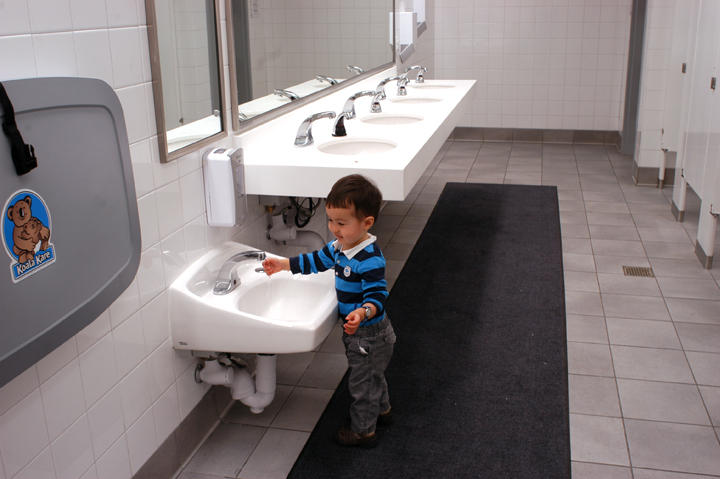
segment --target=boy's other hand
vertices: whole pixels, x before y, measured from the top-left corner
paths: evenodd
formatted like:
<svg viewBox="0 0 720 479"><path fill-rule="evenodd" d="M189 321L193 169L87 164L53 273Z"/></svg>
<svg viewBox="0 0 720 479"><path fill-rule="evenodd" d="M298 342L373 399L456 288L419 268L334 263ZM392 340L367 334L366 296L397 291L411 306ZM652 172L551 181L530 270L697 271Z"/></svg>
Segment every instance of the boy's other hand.
<svg viewBox="0 0 720 479"><path fill-rule="evenodd" d="M268 276L282 271L282 264L280 259L276 258L268 257L263 261L262 265L265 272Z"/></svg>
<svg viewBox="0 0 720 479"><path fill-rule="evenodd" d="M345 332L349 335L353 335L358 328L360 323L364 317L365 312L366 311L362 308L350 312L346 317L347 322L343 326Z"/></svg>

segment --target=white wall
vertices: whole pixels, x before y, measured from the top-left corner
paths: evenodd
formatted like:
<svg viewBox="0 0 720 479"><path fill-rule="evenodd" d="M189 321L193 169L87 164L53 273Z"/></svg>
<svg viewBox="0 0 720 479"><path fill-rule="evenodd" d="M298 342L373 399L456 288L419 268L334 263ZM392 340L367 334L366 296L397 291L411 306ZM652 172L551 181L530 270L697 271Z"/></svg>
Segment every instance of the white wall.
<svg viewBox="0 0 720 479"><path fill-rule="evenodd" d="M148 49L144 0L15 0L0 2L0 81L41 76L82 76L102 79L115 89L125 112L142 232L142 258L137 276L127 291L91 325L0 389L0 479L79 478L131 478L205 394L207 386L194 383L194 358L170 348L166 289L186 266L214 246L235 237L238 241L281 254L295 253L269 244L264 235L266 220L255 196L248 223L243 229L211 228L206 225L200 153L193 153L166 165L159 162ZM318 216L310 226L325 233L324 217ZM229 138L217 145L231 147Z"/></svg>
<svg viewBox="0 0 720 479"><path fill-rule="evenodd" d="M463 118L460 126L557 129L604 130L621 130L626 72L631 5L630 0L435 0L435 78L477 79L477 95L471 110Z"/></svg>

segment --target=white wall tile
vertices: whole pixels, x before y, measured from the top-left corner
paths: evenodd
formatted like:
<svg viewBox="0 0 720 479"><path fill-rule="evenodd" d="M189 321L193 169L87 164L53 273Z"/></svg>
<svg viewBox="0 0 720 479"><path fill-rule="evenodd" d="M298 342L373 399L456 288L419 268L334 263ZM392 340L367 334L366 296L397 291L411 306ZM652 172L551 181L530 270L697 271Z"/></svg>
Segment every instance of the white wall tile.
<svg viewBox="0 0 720 479"><path fill-rule="evenodd" d="M138 6L136 2L125 0L106 0L108 21L108 27L123 27L138 26Z"/></svg>
<svg viewBox="0 0 720 479"><path fill-rule="evenodd" d="M138 311L112 331L113 342L118 374L122 378L138 365L145 357L145 351L144 338L141 313Z"/></svg>
<svg viewBox="0 0 720 479"><path fill-rule="evenodd" d="M150 389L153 402L157 400L175 381L173 351L170 338L164 342L149 355L147 361L148 372L150 381Z"/></svg>
<svg viewBox="0 0 720 479"><path fill-rule="evenodd" d="M75 336L78 352L80 354L81 354L112 330L111 329L111 325L109 312L106 309L97 319L87 326Z"/></svg>
<svg viewBox="0 0 720 479"><path fill-rule="evenodd" d="M74 337L73 337L46 356L37 363L38 376L40 383L44 382L72 361L78 357L76 342Z"/></svg>
<svg viewBox="0 0 720 479"><path fill-rule="evenodd" d="M142 246L143 251L158 243L160 239L158 223L158 212L155 192L154 191L138 199L137 203L138 209L139 221L141 230Z"/></svg>
<svg viewBox="0 0 720 479"><path fill-rule="evenodd" d="M122 105L128 136L129 143L132 144L149 138L149 129L146 92L143 85L137 85L127 88L117 89L116 93Z"/></svg>
<svg viewBox="0 0 720 479"><path fill-rule="evenodd" d="M55 468L50 447L47 447L29 464L20 472L12 479L56 479ZM5 478L4 474L0 467L0 478Z"/></svg>
<svg viewBox="0 0 720 479"><path fill-rule="evenodd" d="M80 356L80 365L86 404L88 408L93 405L113 387L118 381L118 377L112 338L112 334L107 334L84 352Z"/></svg>
<svg viewBox="0 0 720 479"><path fill-rule="evenodd" d="M27 0L19 0L11 2L4 2L0 9L0 32L3 32L3 35L14 35L31 32L30 21Z"/></svg>
<svg viewBox="0 0 720 479"><path fill-rule="evenodd" d="M205 383L199 384L195 382L195 367L188 367L178 379L176 383L177 384L180 407L182 417L185 418L189 413L199 402L207 389L207 385Z"/></svg>
<svg viewBox="0 0 720 479"><path fill-rule="evenodd" d="M205 212L205 203L202 170L198 169L180 178L179 182L182 200L183 220L186 223L192 221Z"/></svg>
<svg viewBox="0 0 720 479"><path fill-rule="evenodd" d="M97 479L130 479L132 475L130 464L130 460L126 438L123 434L108 450L103 456L98 459L96 464L97 474Z"/></svg>
<svg viewBox="0 0 720 479"><path fill-rule="evenodd" d="M146 140L130 145L130 150L133 168L134 181L137 199L153 191L154 185L152 161L152 157L149 140Z"/></svg>
<svg viewBox="0 0 720 479"><path fill-rule="evenodd" d="M120 382L119 386L122 403L124 421L126 430L146 411L151 407L152 400L150 393L150 386L148 372L146 364L144 360L139 366L132 371L124 378Z"/></svg>
<svg viewBox="0 0 720 479"><path fill-rule="evenodd" d="M139 30L138 26L129 28L109 29L110 46L112 54L113 75L115 83L115 88L121 88L134 85L138 85L144 81L144 76L141 61L138 60L142 58L141 52Z"/></svg>
<svg viewBox="0 0 720 479"><path fill-rule="evenodd" d="M40 387L47 425L48 434L51 441L53 441L80 417L86 412L81 374L78 360L76 359L45 382Z"/></svg>
<svg viewBox="0 0 720 479"><path fill-rule="evenodd" d="M87 412L94 455L97 460L121 437L125 431L123 419L121 398L118 386L112 389L93 406Z"/></svg>
<svg viewBox="0 0 720 479"><path fill-rule="evenodd" d="M72 31L64 33L52 33L33 35L33 44L38 75L43 77L62 76L78 76L78 70Z"/></svg>
<svg viewBox="0 0 720 479"><path fill-rule="evenodd" d="M168 288L180 275L187 267L185 248L184 228L179 229L161 241L161 245L163 257L163 265L166 284Z"/></svg>
<svg viewBox="0 0 720 479"><path fill-rule="evenodd" d="M69 0L28 0L28 8L30 16L30 25L32 33L44 33L64 31L71 31L73 27L72 22L72 18Z"/></svg>
<svg viewBox="0 0 720 479"><path fill-rule="evenodd" d="M58 479L74 479L81 476L91 467L94 462L89 428L87 416L83 415L58 438L51 445L57 476Z"/></svg>
<svg viewBox="0 0 720 479"><path fill-rule="evenodd" d="M176 385L174 383L153 405L153 411L157 433L157 438L159 445L177 428L181 421L181 416L180 412L179 399Z"/></svg>
<svg viewBox="0 0 720 479"><path fill-rule="evenodd" d="M50 444L41 397L40 390L36 389L12 408L0 417L0 448L3 452L3 461L6 472L11 478L28 464Z"/></svg>
<svg viewBox="0 0 720 479"><path fill-rule="evenodd" d="M143 306L163 291L165 283L162 260L162 256L160 244L157 244L142 253L139 267L136 278L137 280L141 306Z"/></svg>
<svg viewBox="0 0 720 479"><path fill-rule="evenodd" d="M110 315L112 329L115 328L140 309L140 302L137 281L135 278L130 285L113 303L108 310Z"/></svg>
<svg viewBox="0 0 720 479"><path fill-rule="evenodd" d="M74 30L89 30L94 29L107 28L108 24L107 19L107 11L105 2L99 2L95 0L70 0L70 4L72 17L72 22Z"/></svg>
<svg viewBox="0 0 720 479"><path fill-rule="evenodd" d="M174 181L169 184L155 191L158 211L158 221L160 237L162 239L175 232L183 226L182 198L178 181Z"/></svg>
<svg viewBox="0 0 720 479"><path fill-rule="evenodd" d="M149 458L158 446L153 413L152 409L148 409L146 413L137 420L133 426L128 429L126 434L132 474L135 474Z"/></svg>
<svg viewBox="0 0 720 479"><path fill-rule="evenodd" d="M98 479L96 467L94 464L80 479Z"/></svg>
<svg viewBox="0 0 720 479"><path fill-rule="evenodd" d="M143 329L145 341L145 353L148 355L156 349L169 338L169 326L168 303L167 294L163 292L143 307L141 312Z"/></svg>
<svg viewBox="0 0 720 479"><path fill-rule="evenodd" d="M189 265L198 259L207 252L207 245L205 235L205 229L206 217L204 214L183 227L185 238L186 254L187 262Z"/></svg>
<svg viewBox="0 0 720 479"><path fill-rule="evenodd" d="M2 67L0 70L0 81L33 77L37 76L37 70L35 60L35 54L31 35L19 35L17 36L0 37L0 64Z"/></svg>
<svg viewBox="0 0 720 479"><path fill-rule="evenodd" d="M83 77L96 78L100 79L112 86L115 86L113 75L113 69L109 38L107 30L74 31L74 39L76 59L78 67L78 75Z"/></svg>

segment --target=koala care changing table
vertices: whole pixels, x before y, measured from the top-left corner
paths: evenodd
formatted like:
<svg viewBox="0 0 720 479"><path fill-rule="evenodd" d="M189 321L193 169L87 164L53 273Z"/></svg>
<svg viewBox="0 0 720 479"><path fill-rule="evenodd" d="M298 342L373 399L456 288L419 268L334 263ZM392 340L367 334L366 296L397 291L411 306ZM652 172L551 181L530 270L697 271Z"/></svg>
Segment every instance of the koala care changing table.
<svg viewBox="0 0 720 479"><path fill-rule="evenodd" d="M1 82L14 109L15 122L24 142L34 148L38 166L22 174L15 168L11 150L11 135L0 132L0 205L3 205L0 256L0 388L93 322L132 282L139 266L141 243L136 197L126 127L121 105L113 89L101 80L81 78L34 78ZM0 124L13 116L0 106Z"/></svg>

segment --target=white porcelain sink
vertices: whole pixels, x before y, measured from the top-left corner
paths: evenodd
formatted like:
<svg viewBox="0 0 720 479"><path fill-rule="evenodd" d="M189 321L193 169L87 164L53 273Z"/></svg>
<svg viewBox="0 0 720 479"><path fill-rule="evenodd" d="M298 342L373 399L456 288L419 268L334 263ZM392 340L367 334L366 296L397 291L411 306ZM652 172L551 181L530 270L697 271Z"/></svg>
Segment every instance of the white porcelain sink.
<svg viewBox="0 0 720 479"><path fill-rule="evenodd" d="M224 295L215 295L213 290L218 272L226 260L237 253L256 249L236 242L227 242L212 250L192 264L168 289L171 338L175 349L218 352L283 354L311 351L322 343L338 320L337 303L332 270L315 275L293 275L288 271L269 276L255 270L261 267L261 261L253 259L240 262L235 270L241 284L233 291Z"/></svg>
<svg viewBox="0 0 720 479"><path fill-rule="evenodd" d="M362 155L382 153L394 149L398 144L387 140L360 138L344 139L326 142L318 146L318 150L324 153L339 155Z"/></svg>
<svg viewBox="0 0 720 479"><path fill-rule="evenodd" d="M389 98L387 100L394 103L411 104L421 104L434 103L442 101L442 99L433 97L422 97L404 96L399 97Z"/></svg>
<svg viewBox="0 0 720 479"><path fill-rule="evenodd" d="M423 120L422 116L407 114L396 114L379 113L366 116L359 119L361 122L376 125L404 125L418 122Z"/></svg>
<svg viewBox="0 0 720 479"><path fill-rule="evenodd" d="M455 85L451 84L435 83L409 83L406 87L421 89L421 90L436 89L446 89L455 88Z"/></svg>

